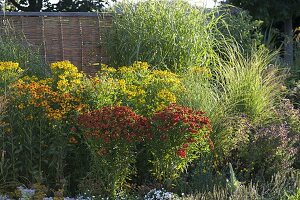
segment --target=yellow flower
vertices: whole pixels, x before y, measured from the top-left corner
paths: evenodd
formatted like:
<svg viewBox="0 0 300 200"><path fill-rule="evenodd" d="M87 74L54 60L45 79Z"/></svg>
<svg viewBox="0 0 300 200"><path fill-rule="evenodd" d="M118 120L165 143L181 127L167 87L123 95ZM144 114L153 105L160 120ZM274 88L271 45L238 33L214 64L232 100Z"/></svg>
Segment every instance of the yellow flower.
<svg viewBox="0 0 300 200"><path fill-rule="evenodd" d="M51 63L50 68L53 73L58 73L60 71L64 72L65 71L73 72L77 73L78 71L77 67L74 65L69 61L58 61L60 62Z"/></svg>
<svg viewBox="0 0 300 200"><path fill-rule="evenodd" d="M32 99L30 99L28 103L31 105L34 105L35 103L36 102Z"/></svg>
<svg viewBox="0 0 300 200"><path fill-rule="evenodd" d="M134 62L132 66L135 70L135 71L142 70L148 70L149 68L149 64L146 62L145 62L138 61Z"/></svg>
<svg viewBox="0 0 300 200"><path fill-rule="evenodd" d="M106 65L101 65L101 71L109 73L113 73L117 71L115 68L109 67Z"/></svg>
<svg viewBox="0 0 300 200"><path fill-rule="evenodd" d="M48 105L47 100L46 102L45 100L41 102L41 106L46 107Z"/></svg>
<svg viewBox="0 0 300 200"><path fill-rule="evenodd" d="M18 108L22 110L23 109L25 108L24 104L22 103L18 105Z"/></svg>
<svg viewBox="0 0 300 200"><path fill-rule="evenodd" d="M21 72L23 71L20 67L19 69L19 65L20 64L16 63L10 61L8 62L0 62L0 73L1 71L5 71L16 70L17 72Z"/></svg>
<svg viewBox="0 0 300 200"><path fill-rule="evenodd" d="M166 89L163 89L159 91L157 95L157 97L167 102L174 103L176 103L176 97L173 93Z"/></svg>
<svg viewBox="0 0 300 200"><path fill-rule="evenodd" d="M61 91L66 91L69 85L68 81L65 79L61 79L63 80L59 80L57 83L57 89Z"/></svg>

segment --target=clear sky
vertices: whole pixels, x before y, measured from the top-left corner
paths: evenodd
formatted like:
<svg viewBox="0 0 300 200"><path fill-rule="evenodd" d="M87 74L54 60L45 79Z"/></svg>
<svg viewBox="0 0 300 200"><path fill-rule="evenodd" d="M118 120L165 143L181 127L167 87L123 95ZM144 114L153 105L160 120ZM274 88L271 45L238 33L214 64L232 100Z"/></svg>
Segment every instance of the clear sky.
<svg viewBox="0 0 300 200"><path fill-rule="evenodd" d="M210 8L214 6L215 5L214 0L188 0L192 3L190 4L195 4L201 6L209 7ZM60 0L50 0L51 3L56 3ZM216 0L219 1L221 0Z"/></svg>

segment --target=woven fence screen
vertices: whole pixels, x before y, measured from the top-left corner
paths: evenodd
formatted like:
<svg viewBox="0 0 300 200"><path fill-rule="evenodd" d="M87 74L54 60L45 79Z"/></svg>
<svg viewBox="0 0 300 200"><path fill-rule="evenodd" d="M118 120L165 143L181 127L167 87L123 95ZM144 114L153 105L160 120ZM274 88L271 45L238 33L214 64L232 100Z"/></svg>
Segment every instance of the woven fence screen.
<svg viewBox="0 0 300 200"><path fill-rule="evenodd" d="M105 43L104 36L107 32L112 22L112 15L108 13L41 13L36 13L0 12L0 28L8 24L17 32L23 34L29 44L39 49L42 56L46 63L50 63L63 60L69 60L81 70L88 73L92 73L96 70L95 63L108 63L108 56L105 47Z"/></svg>

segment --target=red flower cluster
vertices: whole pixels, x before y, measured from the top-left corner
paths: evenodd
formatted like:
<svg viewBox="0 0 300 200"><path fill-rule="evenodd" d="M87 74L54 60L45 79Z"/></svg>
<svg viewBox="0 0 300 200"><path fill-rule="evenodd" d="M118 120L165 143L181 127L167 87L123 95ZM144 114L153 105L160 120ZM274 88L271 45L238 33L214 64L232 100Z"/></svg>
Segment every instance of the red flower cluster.
<svg viewBox="0 0 300 200"><path fill-rule="evenodd" d="M154 125L158 135L160 142L165 142L169 139L173 138L173 141L182 141L183 143L176 153L176 154L182 158L186 158L188 146L192 143L197 142L197 138L206 138L210 145L212 147L211 141L208 134L204 134L199 137L200 132L203 130L211 131L211 125L209 120L207 117L203 116L204 112L199 111L195 111L191 109L186 107L182 107L175 104L172 104L160 112L155 113L151 120L152 125Z"/></svg>
<svg viewBox="0 0 300 200"><path fill-rule="evenodd" d="M132 142L141 140L144 136L145 130L149 129L149 125L146 118L136 114L136 113L129 108L125 106L117 106L115 107L103 107L102 109L80 115L78 119L78 124L85 129L85 136L88 138L93 138L101 141L108 144L113 141L120 140L124 140L127 142Z"/></svg>
<svg viewBox="0 0 300 200"><path fill-rule="evenodd" d="M146 140L154 145L164 146L172 148L177 147L176 155L180 156L182 158L186 158L188 149L190 148L192 143L196 143L205 137L211 146L212 146L208 133L211 129L210 123L207 117L203 116L203 112L192 111L192 109L171 104L170 106L161 111L154 114L149 120L142 116L136 114L133 110L126 106L104 107L101 109L80 115L78 119L78 124L83 128L85 137L101 142L105 146L117 141L128 144L141 141L145 139ZM98 154L100 155L104 155L108 152L107 149L99 149Z"/></svg>
<svg viewBox="0 0 300 200"><path fill-rule="evenodd" d="M158 128L162 131L167 131L171 129L173 127L180 122L180 123L184 123L183 124L181 132L187 131L194 134L197 134L201 129L206 128L210 130L211 130L211 125L209 120L207 117L203 116L204 112L200 111L195 111L191 109L186 107L182 107L175 104L172 104L160 112L155 113L152 119L153 122L158 121L160 121L160 125Z"/></svg>
<svg viewBox="0 0 300 200"><path fill-rule="evenodd" d="M176 154L180 157L182 158L186 158L186 149L184 149L180 148L177 152Z"/></svg>

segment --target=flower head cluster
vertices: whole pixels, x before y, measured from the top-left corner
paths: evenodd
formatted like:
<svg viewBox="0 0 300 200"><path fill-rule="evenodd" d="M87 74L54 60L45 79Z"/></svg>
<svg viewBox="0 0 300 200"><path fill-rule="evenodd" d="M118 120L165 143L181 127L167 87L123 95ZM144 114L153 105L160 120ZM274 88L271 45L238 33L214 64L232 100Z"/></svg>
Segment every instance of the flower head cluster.
<svg viewBox="0 0 300 200"><path fill-rule="evenodd" d="M189 108L176 105L177 104L172 104L162 110L154 113L150 120L151 124L151 137L149 141L147 141L146 147L149 152L151 152L152 158L151 163L153 167L152 171L152 175L161 181L173 180L179 177L180 173L184 171L190 162L200 157L205 152L209 151L210 140L209 135L211 128L209 119L203 115L204 113L200 111L195 111Z"/></svg>
<svg viewBox="0 0 300 200"><path fill-rule="evenodd" d="M19 187L18 188L18 189L21 193L22 199L30 199L34 196L35 192L35 190L33 189L28 189L21 186Z"/></svg>
<svg viewBox="0 0 300 200"><path fill-rule="evenodd" d="M107 144L115 141L132 142L142 139L144 128L150 125L147 124L147 119L133 112L130 108L124 106L108 107L102 107L102 109L80 115L78 121L79 125L83 127L85 131L85 136L88 138L92 138ZM102 149L100 153L106 151Z"/></svg>
<svg viewBox="0 0 300 200"><path fill-rule="evenodd" d="M119 70L115 71L121 76L123 76L123 75L128 73L129 74L130 74L134 72L146 72L147 74L147 70L148 71L150 67L148 63L146 62L137 61L135 62L130 66L123 66L117 69Z"/></svg>
<svg viewBox="0 0 300 200"><path fill-rule="evenodd" d="M20 79L14 86L15 92L15 99L17 103L17 109L34 108L32 109L40 108L44 111L46 115L49 119L60 120L64 118L72 112L76 111L81 112L86 105L81 104L81 100L77 98L68 93L60 93L53 90L50 85L51 83L51 79L49 82L46 80L36 81L32 81L26 82Z"/></svg>
<svg viewBox="0 0 300 200"><path fill-rule="evenodd" d="M175 144L172 145L177 147L176 155L182 158L186 158L189 150L193 143L197 143L202 140L206 139L210 142L208 134L211 129L210 120L205 116L203 116L204 112L199 111L195 111L191 109L186 107L182 107L175 104L171 104L171 105L161 111L154 114L151 120L154 128L154 140L159 143L165 143L170 142Z"/></svg>
<svg viewBox="0 0 300 200"><path fill-rule="evenodd" d="M0 62L0 90L1 92L1 88L5 88L11 83L17 80L23 71L21 68L20 68L18 63L10 62Z"/></svg>
<svg viewBox="0 0 300 200"><path fill-rule="evenodd" d="M185 132L186 131L190 133L195 134L199 133L199 130L206 129L211 130L211 127L209 119L205 116L203 116L204 112L200 111L195 111L187 107L185 107L179 106L175 104L171 104L171 105L167 107L163 110L160 112L156 112L152 118L152 121L156 122L160 122L159 123L157 127L158 128L163 131L167 131L177 127L175 126L178 125L181 127L181 132Z"/></svg>
<svg viewBox="0 0 300 200"><path fill-rule="evenodd" d="M161 110L167 106L171 103L176 103L176 94L183 90L183 85L179 77L175 74L171 72L159 70L150 70L150 66L145 62L136 62L129 66L125 66L115 69L107 67L103 67L101 73L100 73L102 80L109 80L109 78L115 81L118 88L116 89L117 97L120 101L122 105L131 107L140 114L150 116L156 111Z"/></svg>
<svg viewBox="0 0 300 200"><path fill-rule="evenodd" d="M52 63L50 67L52 72L52 73L56 74L60 74L66 72L66 71L70 72L77 73L78 71L77 67L73 65L70 61L60 61L58 62Z"/></svg>
<svg viewBox="0 0 300 200"><path fill-rule="evenodd" d="M144 200L166 200L177 199L178 196L175 194L171 192L167 192L164 188L160 189L153 189L147 193L144 197Z"/></svg>
<svg viewBox="0 0 300 200"><path fill-rule="evenodd" d="M166 101L168 104L171 103L176 103L176 98L175 94L170 91L171 90L166 89L162 89L157 93L156 100L156 111L158 111L162 110L167 106L168 106L167 104L166 106Z"/></svg>
<svg viewBox="0 0 300 200"><path fill-rule="evenodd" d="M18 63L10 62L0 62L0 72L7 71L16 71L21 72L24 71L20 68Z"/></svg>
<svg viewBox="0 0 300 200"><path fill-rule="evenodd" d="M56 62L51 64L51 71L53 75L53 77L56 83L56 86L58 90L63 92L67 92L78 89L79 88L82 81L83 76L84 77L83 73L78 72L78 68L68 61L59 61L61 62Z"/></svg>

